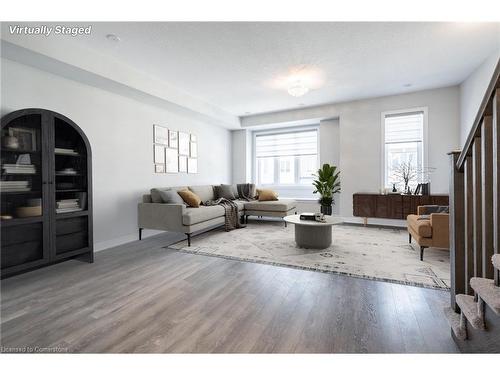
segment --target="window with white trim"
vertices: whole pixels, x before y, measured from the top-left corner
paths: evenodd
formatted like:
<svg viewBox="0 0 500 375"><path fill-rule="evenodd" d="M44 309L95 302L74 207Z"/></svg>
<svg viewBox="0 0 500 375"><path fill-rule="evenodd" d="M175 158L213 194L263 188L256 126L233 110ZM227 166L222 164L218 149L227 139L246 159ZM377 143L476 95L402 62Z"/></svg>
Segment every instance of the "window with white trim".
<svg viewBox="0 0 500 375"><path fill-rule="evenodd" d="M384 183L386 188L392 187L392 183L401 184L394 175L394 170L402 163L412 163L413 167L418 171L422 171L424 164L424 142L425 114L423 110L418 111L384 114L383 118L384 136ZM417 183L419 181L414 181L412 185Z"/></svg>
<svg viewBox="0 0 500 375"><path fill-rule="evenodd" d="M254 140L254 156L255 176L256 184L260 186L265 185L307 185L312 186L313 174L318 170L318 128L304 130L256 133Z"/></svg>

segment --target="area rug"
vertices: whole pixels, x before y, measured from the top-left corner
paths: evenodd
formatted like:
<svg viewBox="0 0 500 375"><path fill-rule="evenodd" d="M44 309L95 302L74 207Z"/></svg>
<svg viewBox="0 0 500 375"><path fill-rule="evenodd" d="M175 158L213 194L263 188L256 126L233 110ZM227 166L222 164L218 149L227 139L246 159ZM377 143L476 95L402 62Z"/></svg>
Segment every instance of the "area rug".
<svg viewBox="0 0 500 375"><path fill-rule="evenodd" d="M449 251L440 249L429 248L425 250L424 261L419 261L419 247L408 243L408 234L405 229L394 229L348 225L333 225L333 243L329 248L322 250L301 249L296 246L294 239L294 229L292 224L285 228L282 222L263 221L256 223L249 223L246 228L226 232L222 229L217 229L192 237L191 246L187 246L187 240L165 247L171 249L188 253L282 266L339 274L362 278L430 288L449 289L450 281L450 266Z"/></svg>

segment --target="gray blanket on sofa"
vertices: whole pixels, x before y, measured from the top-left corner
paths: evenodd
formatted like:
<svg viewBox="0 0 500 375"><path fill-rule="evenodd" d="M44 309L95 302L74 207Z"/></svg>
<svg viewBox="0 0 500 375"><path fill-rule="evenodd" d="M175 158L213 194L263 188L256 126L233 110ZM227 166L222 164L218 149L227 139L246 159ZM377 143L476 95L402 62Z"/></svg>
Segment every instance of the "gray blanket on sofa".
<svg viewBox="0 0 500 375"><path fill-rule="evenodd" d="M236 203L232 201L225 198L220 198L216 200L209 200L203 203L206 206L221 205L225 211L225 230L228 231L239 228L245 227L246 226L240 223L239 216L238 207Z"/></svg>

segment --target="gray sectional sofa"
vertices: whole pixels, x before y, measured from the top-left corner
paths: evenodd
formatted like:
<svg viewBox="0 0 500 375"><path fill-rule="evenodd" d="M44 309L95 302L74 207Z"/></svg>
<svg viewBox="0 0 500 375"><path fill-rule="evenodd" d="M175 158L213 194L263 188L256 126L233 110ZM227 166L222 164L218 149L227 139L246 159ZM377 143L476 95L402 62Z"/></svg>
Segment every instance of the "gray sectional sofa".
<svg viewBox="0 0 500 375"><path fill-rule="evenodd" d="M184 204L163 203L162 199L155 191L160 190L184 190L189 189L200 197L202 202L215 199L213 185L167 187L152 189L150 194L143 195L142 202L138 204L138 217L139 239L142 239L142 229L150 229L186 233L189 247L191 243L191 235L195 232L201 231L224 225L224 218L225 212L222 206L201 206L197 208L188 207ZM296 213L296 202L291 199L280 199L276 201L267 201L263 202L255 201L247 201L235 199L238 206L241 221L248 221L248 216L267 217L283 217ZM234 191L237 197L236 185L234 186Z"/></svg>

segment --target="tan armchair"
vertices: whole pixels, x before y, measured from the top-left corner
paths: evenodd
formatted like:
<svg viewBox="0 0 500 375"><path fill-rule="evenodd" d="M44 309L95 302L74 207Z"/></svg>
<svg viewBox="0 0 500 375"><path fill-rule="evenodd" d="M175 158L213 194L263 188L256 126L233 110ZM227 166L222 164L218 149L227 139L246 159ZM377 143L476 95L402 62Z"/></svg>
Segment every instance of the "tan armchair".
<svg viewBox="0 0 500 375"><path fill-rule="evenodd" d="M407 220L409 239L409 243L411 243L413 237L420 247L420 260L423 260L424 248L431 247L444 248L449 249L449 213L431 213L437 206L419 206L417 209L417 215L408 215ZM421 215L427 215L430 217L424 216Z"/></svg>

